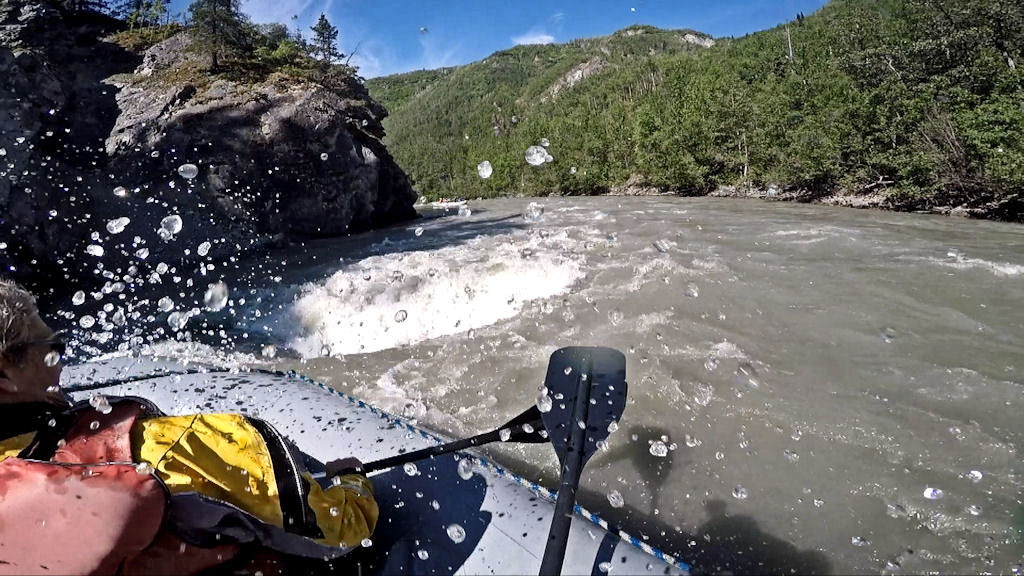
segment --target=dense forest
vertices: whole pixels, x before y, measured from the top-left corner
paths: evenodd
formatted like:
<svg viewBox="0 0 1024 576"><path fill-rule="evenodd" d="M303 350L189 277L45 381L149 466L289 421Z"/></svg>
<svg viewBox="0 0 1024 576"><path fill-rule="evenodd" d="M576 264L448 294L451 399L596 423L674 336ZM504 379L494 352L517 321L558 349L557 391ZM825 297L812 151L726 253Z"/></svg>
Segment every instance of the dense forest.
<svg viewBox="0 0 1024 576"><path fill-rule="evenodd" d="M515 47L466 66L378 78L366 82L372 95L389 109L388 145L421 192L432 197L601 193L630 183L694 195L733 185L741 190L777 187L807 201L833 194L877 196L882 204L896 209L979 208L988 216L1018 220L1024 217L1024 72L1018 66L1024 41L1024 5L1015 0L834 0L818 11L767 31L711 42L697 32L636 26L605 37L554 45ZM546 138L553 161L534 167L523 160L526 149ZM493 176L482 180L476 165L485 160L493 164Z"/></svg>

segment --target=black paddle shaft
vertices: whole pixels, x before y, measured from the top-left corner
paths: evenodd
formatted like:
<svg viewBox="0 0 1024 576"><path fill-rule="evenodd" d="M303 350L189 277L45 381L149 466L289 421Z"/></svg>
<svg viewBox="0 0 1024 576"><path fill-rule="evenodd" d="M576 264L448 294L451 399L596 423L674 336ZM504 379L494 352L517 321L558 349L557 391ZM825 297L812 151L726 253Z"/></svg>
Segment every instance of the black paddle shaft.
<svg viewBox="0 0 1024 576"><path fill-rule="evenodd" d="M548 441L539 409L535 405L503 425L500 429L480 434L476 436L397 455L364 464L358 467L341 470L334 475L340 475L356 473L366 474L449 453L481 446L501 440L503 431L509 435L503 441L525 443L542 443Z"/></svg>
<svg viewBox="0 0 1024 576"><path fill-rule="evenodd" d="M561 479L553 518L540 570L541 576L557 576L561 574L575 503L575 498L583 468L599 443L609 436L609 424L619 421L625 406L627 386L625 380L625 357L618 351L607 348L572 347L558 350L551 357L545 384L552 399L552 409L541 414L561 464Z"/></svg>

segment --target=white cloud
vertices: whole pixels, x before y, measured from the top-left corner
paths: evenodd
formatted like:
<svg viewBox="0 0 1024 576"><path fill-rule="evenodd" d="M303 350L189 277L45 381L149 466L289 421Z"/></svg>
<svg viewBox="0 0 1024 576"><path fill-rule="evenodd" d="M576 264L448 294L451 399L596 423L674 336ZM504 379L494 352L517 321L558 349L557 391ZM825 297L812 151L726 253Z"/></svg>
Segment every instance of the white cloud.
<svg viewBox="0 0 1024 576"><path fill-rule="evenodd" d="M542 44L552 44L555 40L554 36L541 29L531 29L531 30L521 35L512 37L511 40L517 45Z"/></svg>
<svg viewBox="0 0 1024 576"><path fill-rule="evenodd" d="M432 69L456 65L460 62L460 52L461 46L457 44L452 45L444 43L438 38L430 34L426 35L420 35L419 41L422 51L422 67L428 69Z"/></svg>
<svg viewBox="0 0 1024 576"><path fill-rule="evenodd" d="M380 58L370 50L365 49L361 45L356 53L349 58L349 64L358 68L358 74L365 78L372 78L383 75L384 69Z"/></svg>

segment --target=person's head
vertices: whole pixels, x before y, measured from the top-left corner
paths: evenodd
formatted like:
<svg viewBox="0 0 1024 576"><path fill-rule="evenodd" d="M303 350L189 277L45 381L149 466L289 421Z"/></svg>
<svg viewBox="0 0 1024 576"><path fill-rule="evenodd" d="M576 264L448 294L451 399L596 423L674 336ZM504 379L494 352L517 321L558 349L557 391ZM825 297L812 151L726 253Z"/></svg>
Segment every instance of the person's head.
<svg viewBox="0 0 1024 576"><path fill-rule="evenodd" d="M0 278L0 404L24 402L64 402L64 395L57 389L61 368L59 356L63 351L63 345L61 341L39 316L34 296L12 281Z"/></svg>

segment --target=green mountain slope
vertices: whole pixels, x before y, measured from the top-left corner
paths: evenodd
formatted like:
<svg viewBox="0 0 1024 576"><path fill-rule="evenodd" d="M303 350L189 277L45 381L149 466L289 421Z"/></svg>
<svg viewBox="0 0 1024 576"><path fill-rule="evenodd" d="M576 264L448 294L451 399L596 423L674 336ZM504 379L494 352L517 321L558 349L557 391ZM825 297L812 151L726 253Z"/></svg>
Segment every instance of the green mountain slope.
<svg viewBox="0 0 1024 576"><path fill-rule="evenodd" d="M606 37L555 45L516 47L467 66L374 79L367 83L372 95L392 111L386 125L389 146L421 192L431 196L485 196L505 194L596 194L630 182L699 195L729 184L751 189L778 185L804 200L831 194L866 195L895 208L969 207L999 218L1020 219L1024 171L1024 71L1017 63L1024 64L1024 5L1011 0L835 0L816 13L780 27L703 47L700 34L635 26ZM524 161L525 149L548 138L553 162L533 168ZM477 177L476 165L490 160L495 170L489 181Z"/></svg>

